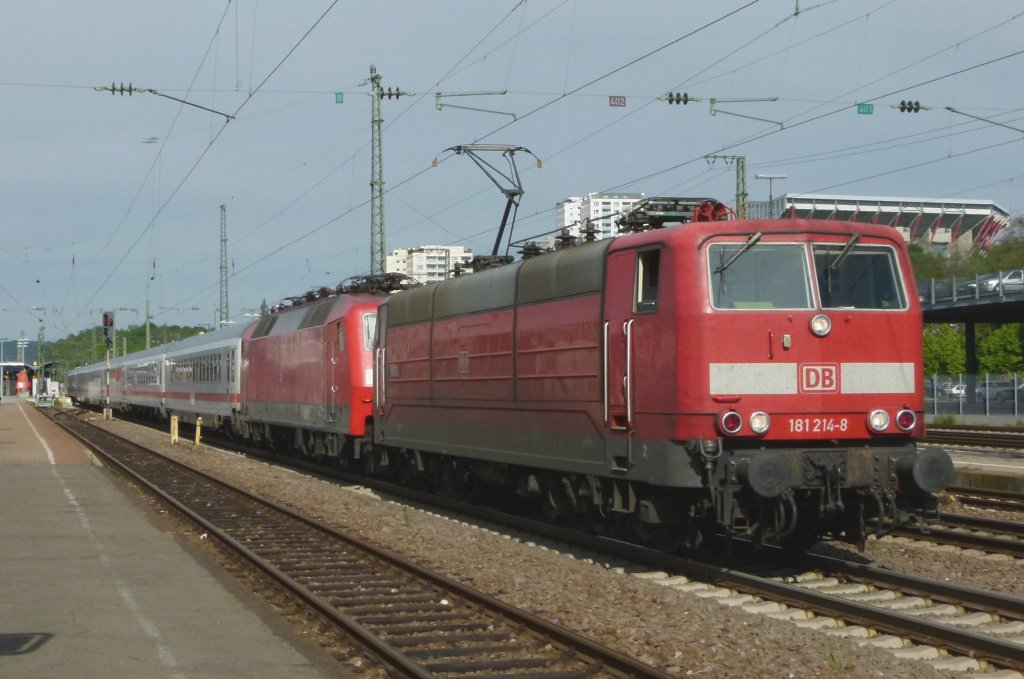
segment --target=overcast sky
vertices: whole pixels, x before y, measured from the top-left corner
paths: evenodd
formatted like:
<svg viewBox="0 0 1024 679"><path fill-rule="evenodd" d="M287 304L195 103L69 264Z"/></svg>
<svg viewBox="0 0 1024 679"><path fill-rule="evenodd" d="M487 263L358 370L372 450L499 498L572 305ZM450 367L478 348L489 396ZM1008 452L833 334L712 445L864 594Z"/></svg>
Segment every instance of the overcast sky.
<svg viewBox="0 0 1024 679"><path fill-rule="evenodd" d="M226 206L231 317L369 269L371 104L366 81L374 64L383 84L411 94L382 102L386 248L452 243L488 254L506 201L471 159L444 151L458 144L497 143L527 147L543 164L515 155L525 190L513 238L550 231L558 200L600 191L709 196L734 204L733 166L703 159L709 154L745 156L749 198L766 200L769 186L756 173L785 174L772 191L992 200L1015 216L1024 210L1024 42L1024 8L1018 0L715 0L618 0L460 0L412 1L248 0L7 0L0 25L0 262L0 338L36 337L41 319L51 340L99 324L102 310L116 309L118 326L142 324L148 299L155 323L213 324L219 303L221 205ZM113 82L160 91L121 96L93 89ZM682 107L657 99L672 91L704 99ZM891 107L908 98L931 108L904 114ZM873 115L857 114L856 103L874 103ZM441 97L434 94L502 92L506 94ZM610 106L610 97L625 97L625 106Z"/></svg>

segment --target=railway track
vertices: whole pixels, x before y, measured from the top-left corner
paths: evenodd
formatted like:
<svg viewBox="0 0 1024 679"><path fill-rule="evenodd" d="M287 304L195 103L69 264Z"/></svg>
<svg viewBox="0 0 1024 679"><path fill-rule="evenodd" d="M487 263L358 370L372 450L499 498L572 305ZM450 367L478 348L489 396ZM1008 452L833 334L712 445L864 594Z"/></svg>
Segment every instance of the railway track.
<svg viewBox="0 0 1024 679"><path fill-rule="evenodd" d="M748 563L717 564L671 555L644 547L606 539L483 508L445 501L445 507L511 529L554 540L556 549L600 555L592 558L627 564L619 567L644 579L740 607L749 612L763 614L891 650L897 656L920 659L938 668L1018 678L1024 670L1024 599L904 574L848 560L805 554L795 563L784 553L764 550L753 563L768 561L769 567L748 568ZM373 484L379 490L400 493L400 489Z"/></svg>
<svg viewBox="0 0 1024 679"><path fill-rule="evenodd" d="M852 637L859 643L883 647L902 657L922 659L938 668L985 673L992 670L1006 670L990 676L1019 676L1024 670L1024 602L1017 598L905 575L835 559L776 565L768 572L746 571L734 564L714 565L571 530L490 509L422 493L374 479L354 477L347 480L398 496L436 506L509 528L554 540L560 552L568 545L603 560L625 560L640 577L745 608L749 611L789 620L800 626L825 628L827 633ZM306 465L311 470L323 474L324 469Z"/></svg>
<svg viewBox="0 0 1024 679"><path fill-rule="evenodd" d="M946 489L945 493L954 496L960 503L1009 511L1024 511L1024 496L1016 492L1005 490L959 487L951 487Z"/></svg>
<svg viewBox="0 0 1024 679"><path fill-rule="evenodd" d="M929 426L924 440L926 443L980 447L988 447L1018 450L1024 450L1024 430L969 426L942 425L944 426Z"/></svg>
<svg viewBox="0 0 1024 679"><path fill-rule="evenodd" d="M955 546L966 549L976 549L995 554L1002 554L1024 559L1024 524L1014 521L1009 521L964 515L943 514L936 523L931 523L919 530L901 529L893 531L891 535Z"/></svg>
<svg viewBox="0 0 1024 679"><path fill-rule="evenodd" d="M422 677L498 676L511 673L550 678L600 676L667 678L673 676L412 563L398 555L339 532L149 450L55 409L49 416L106 460L196 523L369 652L384 665L405 676Z"/></svg>
<svg viewBox="0 0 1024 679"><path fill-rule="evenodd" d="M797 566L782 557L770 571L760 573L732 563L717 565L568 529L502 511L427 494L379 480L341 476L379 491L441 508L535 537L541 536L554 541L556 549L595 554L597 559L630 564L622 567L640 577L759 613L792 621L801 626L825 628L830 634L849 636L862 643L884 647L903 657L921 659L940 669L981 672L995 668L1008 670L1009 674L995 676L1023 676L1024 668L1024 602L1020 598L897 573L854 562L809 555Z"/></svg>

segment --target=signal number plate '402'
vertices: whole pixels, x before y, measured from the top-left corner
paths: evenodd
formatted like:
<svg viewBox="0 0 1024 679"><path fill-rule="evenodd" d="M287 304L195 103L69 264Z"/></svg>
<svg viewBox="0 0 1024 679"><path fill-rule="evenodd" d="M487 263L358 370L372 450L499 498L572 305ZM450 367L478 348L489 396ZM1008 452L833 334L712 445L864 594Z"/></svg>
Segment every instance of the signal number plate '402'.
<svg viewBox="0 0 1024 679"><path fill-rule="evenodd" d="M841 434L847 432L850 428L849 418L844 417L819 417L811 416L807 417L789 417L786 432L794 434Z"/></svg>

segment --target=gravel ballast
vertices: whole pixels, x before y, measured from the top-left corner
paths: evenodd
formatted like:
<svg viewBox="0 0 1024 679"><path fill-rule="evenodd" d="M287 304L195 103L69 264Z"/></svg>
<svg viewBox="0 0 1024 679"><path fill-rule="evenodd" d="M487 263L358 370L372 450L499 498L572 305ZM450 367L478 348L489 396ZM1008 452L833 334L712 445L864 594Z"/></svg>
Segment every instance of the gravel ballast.
<svg viewBox="0 0 1024 679"><path fill-rule="evenodd" d="M728 606L485 530L330 482L204 445L194 450L190 443L171 445L165 433L120 421L103 422L96 418L95 423L255 493L402 554L423 565L682 677L896 677L919 678L960 676L837 637ZM1021 595L1024 590L1024 575L1019 562L884 540L871 540L865 554L878 564L900 571L938 579L954 579L981 588Z"/></svg>

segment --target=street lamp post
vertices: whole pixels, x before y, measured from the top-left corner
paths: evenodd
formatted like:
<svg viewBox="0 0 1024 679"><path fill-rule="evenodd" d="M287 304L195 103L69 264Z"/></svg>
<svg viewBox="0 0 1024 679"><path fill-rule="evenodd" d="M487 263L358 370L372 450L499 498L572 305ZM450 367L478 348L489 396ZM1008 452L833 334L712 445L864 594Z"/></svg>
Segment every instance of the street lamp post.
<svg viewBox="0 0 1024 679"><path fill-rule="evenodd" d="M769 182L769 203L771 203L773 199L773 181L777 179L786 179L788 175L784 174L756 174L755 177L757 179L767 179Z"/></svg>

